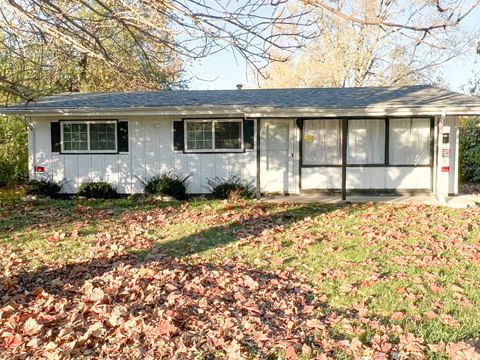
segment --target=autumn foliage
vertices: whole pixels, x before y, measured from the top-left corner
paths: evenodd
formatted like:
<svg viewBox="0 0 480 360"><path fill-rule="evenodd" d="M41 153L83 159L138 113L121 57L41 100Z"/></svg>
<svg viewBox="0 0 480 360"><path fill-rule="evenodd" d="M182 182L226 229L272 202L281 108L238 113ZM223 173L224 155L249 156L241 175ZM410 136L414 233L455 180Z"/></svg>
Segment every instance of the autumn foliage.
<svg viewBox="0 0 480 360"><path fill-rule="evenodd" d="M0 226L10 241L0 243L3 275L0 279L0 358L98 358L241 359L245 358L324 359L346 358L359 359L422 359L440 357L455 359L478 359L478 338L466 334L475 333L476 319L462 314L478 314L478 286L470 272L479 265L480 251L479 234L479 209L444 210L435 207L399 205L301 206L238 202L212 202L172 205L132 202L121 208L126 199L108 202L54 202L50 205L7 205L1 211ZM24 251L19 244L33 231L46 248ZM62 261L48 257L57 251L59 257L75 242L84 249ZM11 222L20 215L29 217L29 223ZM44 266L33 266L31 258L41 258ZM434 339L433 331L439 330L444 338ZM393 302L381 303L393 296ZM445 280L454 274L456 280Z"/></svg>

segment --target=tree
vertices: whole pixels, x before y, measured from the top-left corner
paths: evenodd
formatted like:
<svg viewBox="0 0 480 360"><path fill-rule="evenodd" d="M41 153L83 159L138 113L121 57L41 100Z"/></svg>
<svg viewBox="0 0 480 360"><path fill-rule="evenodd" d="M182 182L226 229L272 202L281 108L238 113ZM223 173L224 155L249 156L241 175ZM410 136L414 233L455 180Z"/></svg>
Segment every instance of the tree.
<svg viewBox="0 0 480 360"><path fill-rule="evenodd" d="M104 83L103 79L87 80L85 66L92 66L91 74L97 74L101 65L105 79L120 78L117 84L132 81L136 88L164 87L158 85L159 81L148 81L156 77L168 87L175 86L176 79L171 76L181 69L179 62L202 58L227 49L237 53L259 72L272 61L281 61L298 54L297 50L313 39L324 39L326 31L341 20L348 23L356 39L364 39L358 48L366 50L373 40L398 44L393 39L400 36L412 42L389 47L387 53L375 53L375 59L386 57L402 61L398 66L411 69L421 55L430 55L419 50L420 45L429 44L443 51L445 37L441 33L453 29L479 6L479 1L452 0L448 2L428 0L327 1L315 0L277 0L250 0L239 2L216 0L171 0L161 1L139 0L81 0L77 1L57 0L0 0L0 26L4 51L19 60L21 69L25 64L33 67L31 77L25 79L23 72L1 72L0 86L3 91L25 99L34 98L38 93L31 83L41 73L45 76L55 68L54 63L75 58L69 67L70 75L58 78L74 89L100 89ZM359 82L373 71L376 77L382 76L378 62L358 57L356 64L362 69L355 81ZM27 54L33 48L39 53L31 62ZM387 75L393 79L404 79L403 73ZM174 71L166 70L174 62ZM299 11L290 11L293 6ZM83 80L80 86L77 77ZM319 46L327 40L320 40ZM413 50L407 47L413 43Z"/></svg>
<svg viewBox="0 0 480 360"><path fill-rule="evenodd" d="M1 18L0 23L0 89L4 96L4 101L30 100L40 95L66 91L94 91L164 89L183 85L179 81L181 75L182 65L177 53L168 47L162 45L162 41L171 37L167 19L159 15L154 19L156 25L155 42L141 36L140 31L124 25L113 16L121 8L114 8L118 2L112 2L111 15L107 11L108 4L91 1L82 3L63 0L41 1L2 1L0 9Z"/></svg>
<svg viewBox="0 0 480 360"><path fill-rule="evenodd" d="M474 41L478 38L478 34L473 34L463 31L459 24L478 7L478 1L465 8L464 1L454 1L444 7L439 1L377 0L367 0L355 1L349 0L331 1L303 0L304 6L316 9L312 14L316 20L319 35L310 41L286 61L271 64L267 70L265 80L260 76L261 87L284 87L321 86L334 87L380 85L403 85L438 81L437 76L441 75L438 69L443 64L471 49ZM295 11L305 12L303 7ZM326 4L335 2L335 7Z"/></svg>
<svg viewBox="0 0 480 360"><path fill-rule="evenodd" d="M20 121L12 117L7 117L3 119L0 117L0 186L10 185L19 182L25 178L27 174L27 133L24 124Z"/></svg>

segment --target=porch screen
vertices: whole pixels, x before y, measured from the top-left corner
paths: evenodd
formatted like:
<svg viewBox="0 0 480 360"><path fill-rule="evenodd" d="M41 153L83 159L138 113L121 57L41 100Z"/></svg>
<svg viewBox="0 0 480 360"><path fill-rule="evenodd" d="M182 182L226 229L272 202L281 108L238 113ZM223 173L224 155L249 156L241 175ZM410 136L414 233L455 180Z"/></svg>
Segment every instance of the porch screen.
<svg viewBox="0 0 480 360"><path fill-rule="evenodd" d="M358 119L348 120L348 134L347 157L347 163L363 165L368 164L383 164L385 161L385 119Z"/></svg>
<svg viewBox="0 0 480 360"><path fill-rule="evenodd" d="M308 165L341 165L342 159L341 120L335 120L329 119L327 120L305 120L303 127L303 155L302 153L303 164Z"/></svg>
<svg viewBox="0 0 480 360"><path fill-rule="evenodd" d="M421 118L404 118L402 119L391 119L389 129L389 160L391 165L428 165L430 162L430 120Z"/></svg>

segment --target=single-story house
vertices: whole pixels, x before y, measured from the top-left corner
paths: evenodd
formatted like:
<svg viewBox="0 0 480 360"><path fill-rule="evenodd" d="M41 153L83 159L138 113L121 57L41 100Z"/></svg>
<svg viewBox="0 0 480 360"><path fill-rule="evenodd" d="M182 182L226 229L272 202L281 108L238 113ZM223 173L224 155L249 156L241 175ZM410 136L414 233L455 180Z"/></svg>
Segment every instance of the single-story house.
<svg viewBox="0 0 480 360"><path fill-rule="evenodd" d="M142 193L141 178L170 170L191 175L188 193L206 193L206 180L213 177L225 178L237 174L255 184L258 193L283 193L294 194L311 191L336 191L344 197L350 190L383 192L418 191L444 196L458 193L458 153L459 115L480 115L480 98L464 95L430 86L407 86L401 87L329 88L172 91L93 93L72 93L41 98L36 101L0 108L0 113L20 115L28 126L29 175L32 179L50 174L57 182L64 181L64 193L74 193L83 181L104 180L114 184L120 193Z"/></svg>

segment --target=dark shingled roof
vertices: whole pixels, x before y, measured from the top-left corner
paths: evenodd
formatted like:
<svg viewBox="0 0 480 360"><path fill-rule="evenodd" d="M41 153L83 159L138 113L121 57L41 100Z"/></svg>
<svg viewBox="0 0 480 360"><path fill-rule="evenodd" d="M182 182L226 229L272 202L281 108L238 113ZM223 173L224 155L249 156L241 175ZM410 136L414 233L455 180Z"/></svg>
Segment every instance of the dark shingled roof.
<svg viewBox="0 0 480 360"><path fill-rule="evenodd" d="M269 89L223 90L150 91L138 92L82 93L73 93L44 97L32 102L14 105L7 108L0 108L0 112L26 112L31 113L66 110L80 111L114 109L139 110L156 108L233 106L251 109L267 107L276 109L299 108L332 109L351 109L397 107L417 108L430 107L451 107L480 106L480 98L460 94L431 86L407 86L403 87L327 88Z"/></svg>

